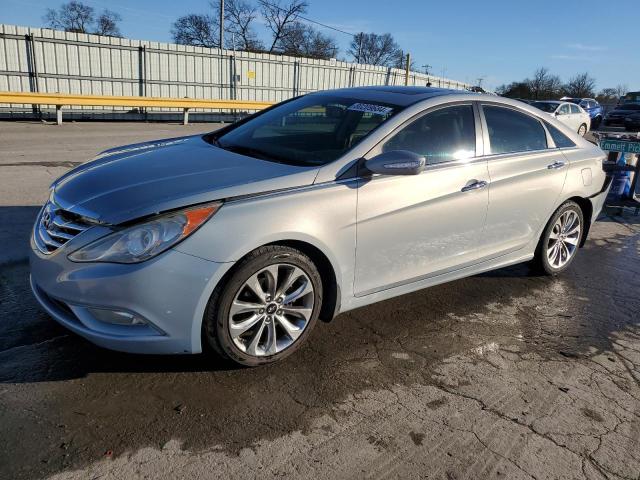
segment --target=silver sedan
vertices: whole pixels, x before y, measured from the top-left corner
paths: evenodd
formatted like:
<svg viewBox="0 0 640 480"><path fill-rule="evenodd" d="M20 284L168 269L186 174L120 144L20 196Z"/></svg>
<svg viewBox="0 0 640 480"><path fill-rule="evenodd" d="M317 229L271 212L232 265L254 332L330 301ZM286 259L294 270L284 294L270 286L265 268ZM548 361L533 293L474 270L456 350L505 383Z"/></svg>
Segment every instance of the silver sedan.
<svg viewBox="0 0 640 480"><path fill-rule="evenodd" d="M137 144L110 150L56 180L35 224L31 242L31 285L40 304L61 324L101 346L122 351L145 353L198 353L207 347L238 363L253 366L282 359L300 347L319 319L327 321L342 312L437 284L530 260L534 269L555 276L572 264L602 206L608 187L602 167L603 152L542 111L519 102L486 95L420 87L368 87L314 93L284 102L213 133Z"/></svg>

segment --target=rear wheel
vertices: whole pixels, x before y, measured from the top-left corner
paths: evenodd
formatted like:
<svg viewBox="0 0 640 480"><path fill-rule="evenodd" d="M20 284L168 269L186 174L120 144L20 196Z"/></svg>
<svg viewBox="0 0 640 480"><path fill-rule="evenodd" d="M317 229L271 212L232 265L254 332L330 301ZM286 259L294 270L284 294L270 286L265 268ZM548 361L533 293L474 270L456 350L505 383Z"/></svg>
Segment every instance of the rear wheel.
<svg viewBox="0 0 640 480"><path fill-rule="evenodd" d="M567 201L556 211L547 225L538 244L533 264L536 269L548 275L555 275L565 270L573 262L578 250L584 230L584 222L582 210L579 205L572 201Z"/></svg>
<svg viewBox="0 0 640 480"><path fill-rule="evenodd" d="M587 127L586 124L581 124L579 128L577 133L581 136L583 136L585 135L587 131Z"/></svg>
<svg viewBox="0 0 640 480"><path fill-rule="evenodd" d="M273 245L259 248L240 261L228 280L213 292L204 319L203 334L208 344L220 355L242 365L253 366L275 362L289 355L299 348L311 331L317 321L322 301L322 284L318 270L309 257L296 249Z"/></svg>

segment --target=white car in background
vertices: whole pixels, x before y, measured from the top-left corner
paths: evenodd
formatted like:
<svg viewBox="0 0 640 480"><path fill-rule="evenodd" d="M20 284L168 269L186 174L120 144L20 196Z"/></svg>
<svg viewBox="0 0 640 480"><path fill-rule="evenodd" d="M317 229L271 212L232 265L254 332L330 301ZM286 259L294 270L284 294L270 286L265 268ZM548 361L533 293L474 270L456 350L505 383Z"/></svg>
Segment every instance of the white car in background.
<svg viewBox="0 0 640 480"><path fill-rule="evenodd" d="M574 103L559 101L533 101L531 105L553 116L559 121L565 124L582 136L586 134L591 123L590 115L582 108Z"/></svg>

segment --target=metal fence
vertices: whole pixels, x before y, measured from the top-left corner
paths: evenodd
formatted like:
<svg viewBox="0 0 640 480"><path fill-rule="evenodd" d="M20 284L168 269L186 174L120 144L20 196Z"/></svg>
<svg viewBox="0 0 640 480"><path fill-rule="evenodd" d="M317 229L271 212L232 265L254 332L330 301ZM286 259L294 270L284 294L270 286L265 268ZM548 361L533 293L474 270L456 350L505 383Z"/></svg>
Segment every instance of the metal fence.
<svg viewBox="0 0 640 480"><path fill-rule="evenodd" d="M156 97L253 100L276 102L311 91L366 85L405 85L405 71L399 69L329 60L322 60L228 50L215 49L66 32L55 30L0 24L0 91L62 93L93 95L140 96ZM463 89L470 87L465 82L410 71L408 84ZM78 107L84 109L105 111L103 107Z"/></svg>

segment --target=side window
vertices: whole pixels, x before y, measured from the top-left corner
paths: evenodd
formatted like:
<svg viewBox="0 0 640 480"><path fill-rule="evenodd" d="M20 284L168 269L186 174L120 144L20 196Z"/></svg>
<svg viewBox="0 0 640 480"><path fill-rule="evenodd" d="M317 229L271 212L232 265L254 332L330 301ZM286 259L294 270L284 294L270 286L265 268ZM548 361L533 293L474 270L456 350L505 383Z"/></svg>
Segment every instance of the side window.
<svg viewBox="0 0 640 480"><path fill-rule="evenodd" d="M545 124L557 148L563 148L576 147L575 143L559 130L555 127L545 122Z"/></svg>
<svg viewBox="0 0 640 480"><path fill-rule="evenodd" d="M422 116L405 127L397 133L383 145L383 151L400 150L407 150L425 156L428 164L435 164L475 157L476 153L476 143L473 107L469 105L462 105L442 108Z"/></svg>
<svg viewBox="0 0 640 480"><path fill-rule="evenodd" d="M565 115L571 113L570 107L569 104L562 104L557 112L561 115Z"/></svg>
<svg viewBox="0 0 640 480"><path fill-rule="evenodd" d="M571 104L570 106L572 115L573 114L576 114L581 113L580 109L577 105Z"/></svg>
<svg viewBox="0 0 640 480"><path fill-rule="evenodd" d="M511 109L500 107L484 105L483 108L485 118L487 125L491 150L491 154L496 154L542 150L547 148L546 133L540 121L530 116Z"/></svg>

